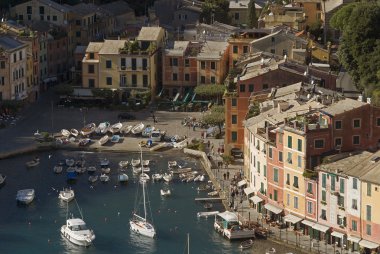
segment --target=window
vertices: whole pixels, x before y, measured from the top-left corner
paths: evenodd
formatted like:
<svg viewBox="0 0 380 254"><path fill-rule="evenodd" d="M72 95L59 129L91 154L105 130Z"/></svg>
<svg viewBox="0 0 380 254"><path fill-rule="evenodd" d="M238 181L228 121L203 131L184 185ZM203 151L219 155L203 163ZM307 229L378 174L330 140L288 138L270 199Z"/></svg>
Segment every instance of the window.
<svg viewBox="0 0 380 254"><path fill-rule="evenodd" d="M307 203L307 212L308 214L312 214L313 212L313 203L309 201Z"/></svg>
<svg viewBox="0 0 380 254"><path fill-rule="evenodd" d="M206 81L205 76L201 76L201 84L205 84Z"/></svg>
<svg viewBox="0 0 380 254"><path fill-rule="evenodd" d="M335 120L335 129L338 130L342 129L342 121L341 120L337 120L336 122Z"/></svg>
<svg viewBox="0 0 380 254"><path fill-rule="evenodd" d="M264 163L263 168L264 177L267 177L267 167Z"/></svg>
<svg viewBox="0 0 380 254"><path fill-rule="evenodd" d="M90 64L92 65L88 65L88 73L94 73L94 68L95 70L94 65Z"/></svg>
<svg viewBox="0 0 380 254"><path fill-rule="evenodd" d="M286 177L286 184L289 185L290 185L290 174L287 174Z"/></svg>
<svg viewBox="0 0 380 254"><path fill-rule="evenodd" d="M148 85L148 75L143 75L143 87L147 87Z"/></svg>
<svg viewBox="0 0 380 254"><path fill-rule="evenodd" d="M121 58L121 69L124 70L126 69L126 58Z"/></svg>
<svg viewBox="0 0 380 254"><path fill-rule="evenodd" d="M298 181L298 177L296 176L294 176L294 180L293 187L298 188L299 188Z"/></svg>
<svg viewBox="0 0 380 254"><path fill-rule="evenodd" d="M290 136L288 136L288 145L287 143L288 148L292 148L292 137Z"/></svg>
<svg viewBox="0 0 380 254"><path fill-rule="evenodd" d="M32 14L32 6L27 6L27 14Z"/></svg>
<svg viewBox="0 0 380 254"><path fill-rule="evenodd" d="M89 53L89 59L94 59L94 53Z"/></svg>
<svg viewBox="0 0 380 254"><path fill-rule="evenodd" d="M298 209L298 197L295 196L294 199L294 208L297 209Z"/></svg>
<svg viewBox="0 0 380 254"><path fill-rule="evenodd" d="M307 192L311 194L313 193L313 189L312 186L313 186L311 182L308 182L307 185Z"/></svg>
<svg viewBox="0 0 380 254"><path fill-rule="evenodd" d="M273 54L275 54L275 49L270 49L270 53Z"/></svg>
<svg viewBox="0 0 380 254"><path fill-rule="evenodd" d="M233 53L236 54L238 53L238 46L233 46Z"/></svg>
<svg viewBox="0 0 380 254"><path fill-rule="evenodd" d="M90 79L88 80L89 88L94 88L95 86L95 80L94 79Z"/></svg>
<svg viewBox="0 0 380 254"><path fill-rule="evenodd" d="M55 15L53 15L53 21L57 21L57 16Z"/></svg>
<svg viewBox="0 0 380 254"><path fill-rule="evenodd" d="M359 135L355 135L354 137L353 135L353 145L359 145L360 143L360 136Z"/></svg>
<svg viewBox="0 0 380 254"><path fill-rule="evenodd" d="M357 221L356 220L352 220L351 223L351 227L352 231L357 231Z"/></svg>
<svg viewBox="0 0 380 254"><path fill-rule="evenodd" d="M283 162L283 152L279 151L279 161L282 162Z"/></svg>
<svg viewBox="0 0 380 254"><path fill-rule="evenodd" d="M215 84L216 82L215 78L216 77L212 76L210 78L210 83Z"/></svg>
<svg viewBox="0 0 380 254"><path fill-rule="evenodd" d="M39 9L39 13L40 15L44 15L44 6L40 6Z"/></svg>
<svg viewBox="0 0 380 254"><path fill-rule="evenodd" d="M236 98L232 98L231 102L232 106L232 107L236 107L237 105L237 99Z"/></svg>
<svg viewBox="0 0 380 254"><path fill-rule="evenodd" d="M248 53L248 48L249 50L248 46L243 46L243 53L246 54Z"/></svg>
<svg viewBox="0 0 380 254"><path fill-rule="evenodd" d="M272 158L272 147L269 147L268 150L268 156L271 160Z"/></svg>
<svg viewBox="0 0 380 254"><path fill-rule="evenodd" d="M201 61L201 69L205 69L206 64L205 61Z"/></svg>
<svg viewBox="0 0 380 254"><path fill-rule="evenodd" d="M326 218L326 210L325 209L321 209L321 217L320 215L321 219L326 220L327 216Z"/></svg>
<svg viewBox="0 0 380 254"><path fill-rule="evenodd" d="M324 190L322 190L322 201L325 202L326 202L326 191Z"/></svg>
<svg viewBox="0 0 380 254"><path fill-rule="evenodd" d="M379 127L380 125L380 118L376 118L377 127Z"/></svg>
<svg viewBox="0 0 380 254"><path fill-rule="evenodd" d="M171 66L178 66L178 59L176 58L171 58Z"/></svg>
<svg viewBox="0 0 380 254"><path fill-rule="evenodd" d="M273 181L277 183L278 183L279 179L279 174L278 176L279 172L279 169L277 168L273 168Z"/></svg>
<svg viewBox="0 0 380 254"><path fill-rule="evenodd" d="M274 201L278 201L278 191L276 190L274 190Z"/></svg>
<svg viewBox="0 0 380 254"><path fill-rule="evenodd" d="M189 59L185 59L185 64L184 62L185 67L189 67L190 66L190 62Z"/></svg>
<svg viewBox="0 0 380 254"><path fill-rule="evenodd" d="M359 119L354 119L353 122L353 127L356 128L360 128L361 126L361 120Z"/></svg>
<svg viewBox="0 0 380 254"><path fill-rule="evenodd" d="M107 77L106 80L106 84L108 85L112 85L112 77Z"/></svg>
<svg viewBox="0 0 380 254"><path fill-rule="evenodd" d="M357 210L358 209L357 204L357 199L352 199L352 209Z"/></svg>
<svg viewBox="0 0 380 254"><path fill-rule="evenodd" d="M316 139L318 140L314 140L314 146L316 149L320 149L324 148L324 140L322 139Z"/></svg>
<svg viewBox="0 0 380 254"><path fill-rule="evenodd" d="M357 190L358 189L357 184L358 180L355 178L351 179L353 180L353 187L352 188Z"/></svg>
<svg viewBox="0 0 380 254"><path fill-rule="evenodd" d="M371 206L370 205L366 205L366 219L367 221L371 221Z"/></svg>
<svg viewBox="0 0 380 254"><path fill-rule="evenodd" d="M337 148L342 145L342 138L335 138L335 147Z"/></svg>
<svg viewBox="0 0 380 254"><path fill-rule="evenodd" d="M322 188L326 188L326 174L323 173L322 176Z"/></svg>
<svg viewBox="0 0 380 254"><path fill-rule="evenodd" d="M16 62L17 60L17 56L15 52L13 55L13 59L14 61L12 62Z"/></svg>
<svg viewBox="0 0 380 254"><path fill-rule="evenodd" d="M290 164L292 164L292 153L290 152L288 152L287 162Z"/></svg>
<svg viewBox="0 0 380 254"><path fill-rule="evenodd" d="M372 225L368 224L366 226L366 233L367 235L371 235L371 226Z"/></svg>
<svg viewBox="0 0 380 254"><path fill-rule="evenodd" d="M238 141L237 140L237 132L236 131L232 131L231 134L231 140L234 142Z"/></svg>
<svg viewBox="0 0 380 254"><path fill-rule="evenodd" d="M330 180L331 187L331 191L335 191L335 177L336 176L332 175L330 177L331 182Z"/></svg>
<svg viewBox="0 0 380 254"><path fill-rule="evenodd" d="M190 76L187 72L184 77L185 81L189 81L190 80Z"/></svg>
<svg viewBox="0 0 380 254"><path fill-rule="evenodd" d="M23 56L22 51L20 51L19 54L19 60L22 60Z"/></svg>
<svg viewBox="0 0 380 254"><path fill-rule="evenodd" d="M257 171L259 174L261 170L260 165L260 161L257 161Z"/></svg>
<svg viewBox="0 0 380 254"><path fill-rule="evenodd" d="M143 70L147 70L147 64L148 66L147 60L148 59L144 58L142 60L142 68Z"/></svg>
<svg viewBox="0 0 380 254"><path fill-rule="evenodd" d="M291 205L290 204L290 194L287 194L287 206Z"/></svg>
<svg viewBox="0 0 380 254"><path fill-rule="evenodd" d="M76 25L79 26L81 25L81 20L76 20Z"/></svg>
<svg viewBox="0 0 380 254"><path fill-rule="evenodd" d="M302 157L298 155L297 158L297 165L300 169L302 166Z"/></svg>
<svg viewBox="0 0 380 254"><path fill-rule="evenodd" d="M211 62L211 67L209 67L213 70L217 69L216 68L216 63L215 62Z"/></svg>
<svg viewBox="0 0 380 254"><path fill-rule="evenodd" d="M260 184L260 192L263 194L265 194L264 191L265 193L264 184L262 181Z"/></svg>
<svg viewBox="0 0 380 254"><path fill-rule="evenodd" d="M344 179L340 179L340 193L344 193Z"/></svg>
<svg viewBox="0 0 380 254"><path fill-rule="evenodd" d="M81 32L80 31L76 31L76 37L79 38L81 37Z"/></svg>
<svg viewBox="0 0 380 254"><path fill-rule="evenodd" d="M239 13L234 13L234 18L235 20L239 20Z"/></svg>
<svg viewBox="0 0 380 254"><path fill-rule="evenodd" d="M173 81L177 81L178 79L178 74L177 73L173 73L172 75L172 79Z"/></svg>
<svg viewBox="0 0 380 254"><path fill-rule="evenodd" d="M237 115L233 115L232 114L231 119L232 124L237 124Z"/></svg>
<svg viewBox="0 0 380 254"><path fill-rule="evenodd" d="M240 92L245 92L245 84L240 84Z"/></svg>
<svg viewBox="0 0 380 254"><path fill-rule="evenodd" d="M112 61L110 60L106 60L106 68L108 69L112 68Z"/></svg>
<svg viewBox="0 0 380 254"><path fill-rule="evenodd" d="M5 69L5 61L1 61L0 63L0 67L1 69Z"/></svg>
<svg viewBox="0 0 380 254"><path fill-rule="evenodd" d="M249 84L248 87L248 91L252 93L254 90L254 84Z"/></svg>
<svg viewBox="0 0 380 254"><path fill-rule="evenodd" d="M131 61L132 66L132 70L136 70L137 68L137 63L136 58L132 58Z"/></svg>
<svg viewBox="0 0 380 254"><path fill-rule="evenodd" d="M268 88L268 84L263 84L262 87L263 90L267 90Z"/></svg>
<svg viewBox="0 0 380 254"><path fill-rule="evenodd" d="M127 78L125 74L121 75L120 76L120 87L126 87L127 83Z"/></svg>
<svg viewBox="0 0 380 254"><path fill-rule="evenodd" d="M298 139L297 146L297 150L301 152L302 152L302 140L300 139Z"/></svg>
<svg viewBox="0 0 380 254"><path fill-rule="evenodd" d="M271 41L274 42L275 42L275 37L271 37Z"/></svg>
<svg viewBox="0 0 380 254"><path fill-rule="evenodd" d="M338 198L337 203L339 207L344 207L344 196L340 195L342 196L338 196Z"/></svg>
<svg viewBox="0 0 380 254"><path fill-rule="evenodd" d="M367 196L371 196L371 183L367 183Z"/></svg>
<svg viewBox="0 0 380 254"><path fill-rule="evenodd" d="M50 21L50 15L47 15L47 20Z"/></svg>
<svg viewBox="0 0 380 254"><path fill-rule="evenodd" d="M132 86L135 87L137 86L137 75L136 74L132 74Z"/></svg>

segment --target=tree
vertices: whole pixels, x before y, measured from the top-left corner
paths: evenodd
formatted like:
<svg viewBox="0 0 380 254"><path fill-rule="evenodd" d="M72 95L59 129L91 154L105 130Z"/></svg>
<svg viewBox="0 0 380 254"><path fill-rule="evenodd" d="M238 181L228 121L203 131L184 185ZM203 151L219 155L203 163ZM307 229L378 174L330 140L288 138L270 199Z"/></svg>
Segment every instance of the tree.
<svg viewBox="0 0 380 254"><path fill-rule="evenodd" d="M223 133L222 132L222 127L225 121L224 106L220 105L214 105L209 113L205 114L202 120L205 123L210 125L214 125L218 126L219 130L219 134Z"/></svg>
<svg viewBox="0 0 380 254"><path fill-rule="evenodd" d="M225 165L227 167L234 162L234 157L230 155L223 155L225 154L221 155L221 156L223 160L223 162Z"/></svg>
<svg viewBox="0 0 380 254"><path fill-rule="evenodd" d="M200 21L208 24L212 23L212 15L214 15L214 20L219 22L228 24L229 22L229 17L228 13L229 9L229 1L225 0L206 0L202 5L202 11L200 15Z"/></svg>
<svg viewBox="0 0 380 254"><path fill-rule="evenodd" d="M377 23L380 19L380 5L376 2L360 2L351 4L343 8L336 12L332 19L333 28L342 29L342 39L338 54L340 62L350 74L359 89L364 90L367 96L370 96L375 89L380 89L380 76L378 72L380 69L380 28Z"/></svg>
<svg viewBox="0 0 380 254"><path fill-rule="evenodd" d="M257 28L258 26L258 19L256 13L255 1L254 0L250 0L248 7L249 15L249 19L248 24L250 28Z"/></svg>
<svg viewBox="0 0 380 254"><path fill-rule="evenodd" d="M205 97L209 99L216 99L216 100L219 104L220 100L220 99L223 95L225 91L225 87L222 85L212 84L208 84L210 85L200 85L195 88L194 91L196 94L202 97Z"/></svg>

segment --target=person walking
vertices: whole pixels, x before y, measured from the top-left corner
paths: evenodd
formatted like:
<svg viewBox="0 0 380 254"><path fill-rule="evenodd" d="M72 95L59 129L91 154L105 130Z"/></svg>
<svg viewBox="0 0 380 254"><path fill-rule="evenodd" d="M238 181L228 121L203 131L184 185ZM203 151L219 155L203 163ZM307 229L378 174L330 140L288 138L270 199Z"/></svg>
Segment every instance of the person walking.
<svg viewBox="0 0 380 254"><path fill-rule="evenodd" d="M227 179L229 179L230 174L228 170L227 173Z"/></svg>

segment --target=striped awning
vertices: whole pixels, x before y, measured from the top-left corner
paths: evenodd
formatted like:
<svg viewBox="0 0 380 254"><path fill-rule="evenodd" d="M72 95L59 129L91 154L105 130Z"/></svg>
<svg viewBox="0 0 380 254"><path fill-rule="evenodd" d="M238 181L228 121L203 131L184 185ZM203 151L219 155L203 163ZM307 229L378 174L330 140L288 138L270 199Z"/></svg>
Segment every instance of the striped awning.
<svg viewBox="0 0 380 254"><path fill-rule="evenodd" d="M285 222L290 222L291 224L295 224L301 221L302 219L302 218L295 216L291 214L289 214L284 217Z"/></svg>
<svg viewBox="0 0 380 254"><path fill-rule="evenodd" d="M256 195L256 196L251 197L250 200L255 204L256 204L263 201L263 199Z"/></svg>

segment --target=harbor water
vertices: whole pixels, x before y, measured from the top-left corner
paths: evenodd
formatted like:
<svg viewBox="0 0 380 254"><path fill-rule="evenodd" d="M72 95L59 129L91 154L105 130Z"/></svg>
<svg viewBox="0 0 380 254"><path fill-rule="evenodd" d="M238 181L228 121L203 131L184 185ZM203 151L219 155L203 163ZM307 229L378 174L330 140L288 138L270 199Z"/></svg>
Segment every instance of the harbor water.
<svg viewBox="0 0 380 254"><path fill-rule="evenodd" d="M205 211L203 204L193 201L197 197L207 197L207 192L197 192L198 182L184 183L177 181L168 184L173 194L169 197L160 197L160 190L165 183L161 182L156 183L148 182L147 187L151 210L158 237L154 239L136 235L129 230L129 221L134 207L138 181L133 175L131 165L126 170L130 181L126 184L120 185L117 180L118 166L118 161L139 158L140 153L86 153L71 151L55 151L24 155L0 161L0 173L7 176L6 183L0 190L0 253L22 254L59 253L87 253L91 254L116 253L186 253L187 232L190 236L190 253L242 253L238 248L240 241L231 242L223 238L213 230L213 217L197 219L196 212ZM93 229L96 235L93 245L87 248L74 245L60 236L60 227L66 223L67 210L75 216L80 216L78 209L74 201L70 202L67 209L67 205L58 199L58 192L65 187L71 187L75 192L77 202L83 214L84 219L89 228ZM86 166L96 165L99 175L100 159L105 158L110 159L111 179L108 183L97 182L90 185L87 172L78 176L77 182L70 184L66 182L66 166L62 174L55 174L52 169L61 159L70 158L78 160L82 155L86 161ZM167 170L167 161L172 160L186 161L188 167L201 171L201 165L197 159L187 157L178 151L169 153L143 154L144 158L152 161L151 174L163 170ZM255 240L254 246L243 253L264 253L269 247L275 247L278 253L295 252L266 240ZM29 206L18 206L15 198L17 190L34 188L36 192L36 198ZM40 164L33 168L26 168L25 163L31 160L37 155L40 159ZM222 205L215 203L213 210L225 211Z"/></svg>

